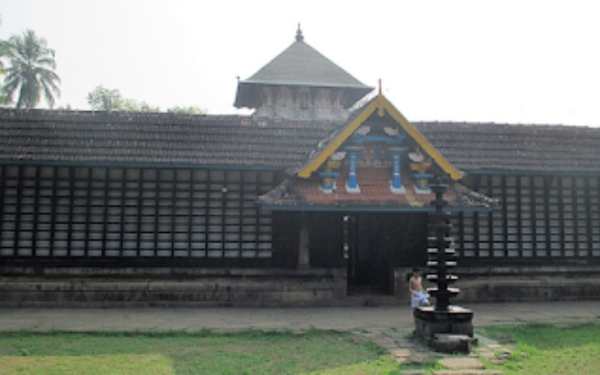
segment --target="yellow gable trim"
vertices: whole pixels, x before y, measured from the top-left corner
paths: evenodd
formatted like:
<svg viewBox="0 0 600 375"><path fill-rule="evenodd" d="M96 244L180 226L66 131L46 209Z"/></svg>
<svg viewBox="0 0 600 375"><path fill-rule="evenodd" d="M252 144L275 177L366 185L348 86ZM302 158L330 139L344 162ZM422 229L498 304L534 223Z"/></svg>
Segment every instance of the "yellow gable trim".
<svg viewBox="0 0 600 375"><path fill-rule="evenodd" d="M424 135L405 118L400 111L398 111L392 103L383 96L381 98L383 107L396 122L399 123L404 130L437 164L445 172L454 180L458 180L463 177L463 173L452 165L427 139Z"/></svg>
<svg viewBox="0 0 600 375"><path fill-rule="evenodd" d="M454 180L462 179L463 173L457 169L427 140L425 136L408 121L381 93L363 109L361 113L344 128L319 154L298 172L298 177L307 178L321 166L376 110L382 115L385 110L403 129L438 165L445 172Z"/></svg>
<svg viewBox="0 0 600 375"><path fill-rule="evenodd" d="M323 164L354 132L359 126L365 122L378 107L378 101L374 100L352 121L312 160L298 172L298 177L307 178Z"/></svg>

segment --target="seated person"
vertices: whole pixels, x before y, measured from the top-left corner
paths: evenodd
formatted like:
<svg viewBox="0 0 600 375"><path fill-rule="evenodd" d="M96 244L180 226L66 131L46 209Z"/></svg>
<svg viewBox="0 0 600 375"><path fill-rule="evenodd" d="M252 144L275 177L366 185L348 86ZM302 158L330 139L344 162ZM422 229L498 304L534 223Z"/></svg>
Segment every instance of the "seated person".
<svg viewBox="0 0 600 375"><path fill-rule="evenodd" d="M414 268L412 271L409 281L409 289L411 296L411 306L413 309L422 306L426 306L430 305L429 297L428 293L424 289L422 283L422 278L420 273L418 269Z"/></svg>

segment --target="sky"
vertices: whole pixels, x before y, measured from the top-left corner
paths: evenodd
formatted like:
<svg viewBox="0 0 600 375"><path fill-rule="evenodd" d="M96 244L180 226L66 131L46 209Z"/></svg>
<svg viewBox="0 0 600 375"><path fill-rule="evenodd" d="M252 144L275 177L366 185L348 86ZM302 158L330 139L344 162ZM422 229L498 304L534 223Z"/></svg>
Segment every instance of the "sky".
<svg viewBox="0 0 600 375"><path fill-rule="evenodd" d="M373 86L382 78L384 94L412 121L464 121L562 124L600 126L600 6L594 1L511 1L422 0L418 1L312 1L286 1L82 0L0 0L0 39L32 28L55 49L62 94L58 104L88 110L86 95L98 85L119 89L123 95L166 108L177 105L197 105L212 114L237 112L233 105L237 77L247 78L293 42L297 23L301 22L306 41L364 83Z"/></svg>

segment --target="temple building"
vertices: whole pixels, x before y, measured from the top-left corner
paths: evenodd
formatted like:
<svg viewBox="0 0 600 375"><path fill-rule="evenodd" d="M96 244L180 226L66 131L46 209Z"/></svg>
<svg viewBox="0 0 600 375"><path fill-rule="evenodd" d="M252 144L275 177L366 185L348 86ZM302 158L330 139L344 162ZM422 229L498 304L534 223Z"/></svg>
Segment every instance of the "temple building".
<svg viewBox="0 0 600 375"><path fill-rule="evenodd" d="M167 304L194 305L311 305L401 301L407 296L405 275L412 267L425 267L434 179L448 185L443 197L453 225L448 237L456 251L463 300L489 301L600 298L600 128L588 127L409 121L379 89L365 85L308 44L299 29L292 44L248 79L238 81L235 107L254 109L253 115L188 115L184 114L0 109L0 305L70 305Z"/></svg>

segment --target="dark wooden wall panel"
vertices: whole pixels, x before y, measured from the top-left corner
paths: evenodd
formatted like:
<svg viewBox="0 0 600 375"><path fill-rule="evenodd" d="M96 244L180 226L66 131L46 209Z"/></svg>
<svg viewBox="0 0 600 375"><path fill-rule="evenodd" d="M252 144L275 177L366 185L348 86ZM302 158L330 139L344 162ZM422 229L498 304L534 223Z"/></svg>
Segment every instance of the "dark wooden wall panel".
<svg viewBox="0 0 600 375"><path fill-rule="evenodd" d="M193 169L124 168L3 165L0 169L0 199L1 203L0 224L0 259L19 258L157 258L222 258L225 264L227 259L272 259L272 222L271 212L257 208L256 198L276 185L274 172Z"/></svg>
<svg viewBox="0 0 600 375"><path fill-rule="evenodd" d="M309 228L310 237L309 241L310 259L311 266L316 267L339 267L344 265L345 261L343 255L343 215L336 213L309 213L307 217Z"/></svg>
<svg viewBox="0 0 600 375"><path fill-rule="evenodd" d="M273 267L296 268L298 261L298 252L301 216L299 213L277 212L272 212L273 230Z"/></svg>
<svg viewBox="0 0 600 375"><path fill-rule="evenodd" d="M469 177L468 183L471 188L498 199L499 205L491 214L463 214L454 218L456 243L463 262L538 262L551 264L560 259L567 263L571 261L576 263L600 261L600 177L586 176L486 175L478 175Z"/></svg>

